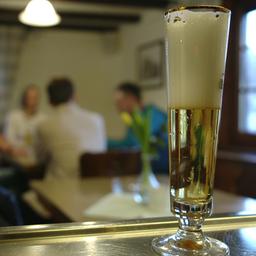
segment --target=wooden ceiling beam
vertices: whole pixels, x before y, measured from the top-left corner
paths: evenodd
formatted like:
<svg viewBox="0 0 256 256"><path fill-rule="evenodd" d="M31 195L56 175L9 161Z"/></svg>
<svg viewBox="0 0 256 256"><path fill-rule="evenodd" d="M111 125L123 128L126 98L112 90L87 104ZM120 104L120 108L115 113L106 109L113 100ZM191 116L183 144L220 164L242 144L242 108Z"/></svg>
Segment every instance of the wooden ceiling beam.
<svg viewBox="0 0 256 256"><path fill-rule="evenodd" d="M107 13L109 14L104 13L100 13L72 12L61 11L58 13L62 16L62 21L59 25L53 28L66 29L72 29L96 31L116 31L121 23L134 23L140 21L140 16L136 14L127 14ZM0 24L11 25L17 25L22 26L18 19L19 10L0 8Z"/></svg>
<svg viewBox="0 0 256 256"><path fill-rule="evenodd" d="M96 4L107 4L115 6L115 5L124 6L129 6L152 8L165 8L170 2L170 0L53 0L53 2L71 2Z"/></svg>
<svg viewBox="0 0 256 256"><path fill-rule="evenodd" d="M63 18L64 19L77 19L82 20L82 19L95 21L99 20L104 22L108 21L109 22L128 23L135 23L139 21L140 21L140 15L134 14L125 14L111 13L107 13L93 12L95 13L89 12L70 12L58 11L58 12Z"/></svg>

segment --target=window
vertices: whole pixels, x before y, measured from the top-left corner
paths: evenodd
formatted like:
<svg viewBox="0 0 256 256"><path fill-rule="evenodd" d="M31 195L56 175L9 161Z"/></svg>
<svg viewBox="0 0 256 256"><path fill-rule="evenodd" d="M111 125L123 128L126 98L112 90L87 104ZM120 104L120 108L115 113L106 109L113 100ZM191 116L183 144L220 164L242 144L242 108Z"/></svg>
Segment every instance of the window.
<svg viewBox="0 0 256 256"><path fill-rule="evenodd" d="M238 109L239 111L238 124L239 132L247 134L256 135L256 28L256 9L246 13L242 20L240 32L240 50L239 79L239 90Z"/></svg>

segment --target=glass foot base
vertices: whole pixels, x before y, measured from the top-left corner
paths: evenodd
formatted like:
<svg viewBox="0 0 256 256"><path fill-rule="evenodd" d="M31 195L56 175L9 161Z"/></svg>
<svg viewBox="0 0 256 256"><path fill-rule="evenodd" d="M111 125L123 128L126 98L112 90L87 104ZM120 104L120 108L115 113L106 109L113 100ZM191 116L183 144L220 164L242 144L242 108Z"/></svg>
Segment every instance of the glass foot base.
<svg viewBox="0 0 256 256"><path fill-rule="evenodd" d="M152 241L152 246L155 252L156 252L160 255L167 256L219 256L229 256L230 252L228 246L224 243L218 240L211 238L207 237L206 236L204 245L201 246L201 248L195 246L196 243L193 243L193 241L187 240L180 242L182 241L177 241L176 236L177 235L172 235L174 236L168 236L156 238Z"/></svg>

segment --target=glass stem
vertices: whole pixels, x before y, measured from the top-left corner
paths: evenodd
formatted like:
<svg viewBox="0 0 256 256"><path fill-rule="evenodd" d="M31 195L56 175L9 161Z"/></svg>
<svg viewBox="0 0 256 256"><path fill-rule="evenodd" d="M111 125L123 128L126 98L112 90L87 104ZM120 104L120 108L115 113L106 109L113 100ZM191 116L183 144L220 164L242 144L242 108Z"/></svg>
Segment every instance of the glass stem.
<svg viewBox="0 0 256 256"><path fill-rule="evenodd" d="M196 217L180 216L179 221L179 228L186 231L191 232L196 232L200 231L204 222L204 217L200 216L201 217Z"/></svg>
<svg viewBox="0 0 256 256"><path fill-rule="evenodd" d="M177 246L184 249L197 250L199 250L203 248L205 243L205 238L202 231L202 227L204 220L203 216L199 217L195 217L195 216L191 217L185 216L181 216L179 219L179 228L177 234L176 232Z"/></svg>

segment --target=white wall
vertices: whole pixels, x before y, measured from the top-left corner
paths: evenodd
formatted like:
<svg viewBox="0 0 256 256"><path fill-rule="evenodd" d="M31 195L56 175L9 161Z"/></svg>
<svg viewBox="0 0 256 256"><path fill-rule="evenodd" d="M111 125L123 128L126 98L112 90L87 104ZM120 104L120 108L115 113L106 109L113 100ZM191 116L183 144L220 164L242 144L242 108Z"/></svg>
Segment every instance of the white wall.
<svg viewBox="0 0 256 256"><path fill-rule="evenodd" d="M24 43L18 69L15 88L12 99L11 106L17 105L18 99L25 85L32 83L37 83L45 92L45 87L51 78L57 76L68 76L73 80L77 87L77 91L79 102L82 106L94 111L100 112L104 115L106 123L108 135L112 137L118 137L122 135L124 127L115 109L113 102L113 90L118 83L127 80L136 81L136 50L139 45L158 39L163 39L164 35L164 23L162 11L153 11L149 10L144 12L141 23L137 24L123 26L118 34L112 35L105 35L98 33L81 32L64 30L41 30L31 31L27 36ZM145 91L145 101L157 104L165 109L165 87L158 90ZM42 110L45 111L49 110L48 104L45 95L43 95L42 104ZM112 50L109 46L113 46L113 42L115 46Z"/></svg>
<svg viewBox="0 0 256 256"><path fill-rule="evenodd" d="M123 46L125 57L125 61L127 72L127 78L131 79L138 82L136 61L136 51L138 47L146 43L149 43L158 40L163 40L164 42L165 34L164 11L158 10L149 10L144 12L141 23L135 26L130 25L123 28L122 32ZM166 92L165 83L163 83L162 87L158 89L145 90L143 94L146 103L153 103L157 105L163 109L166 109Z"/></svg>

